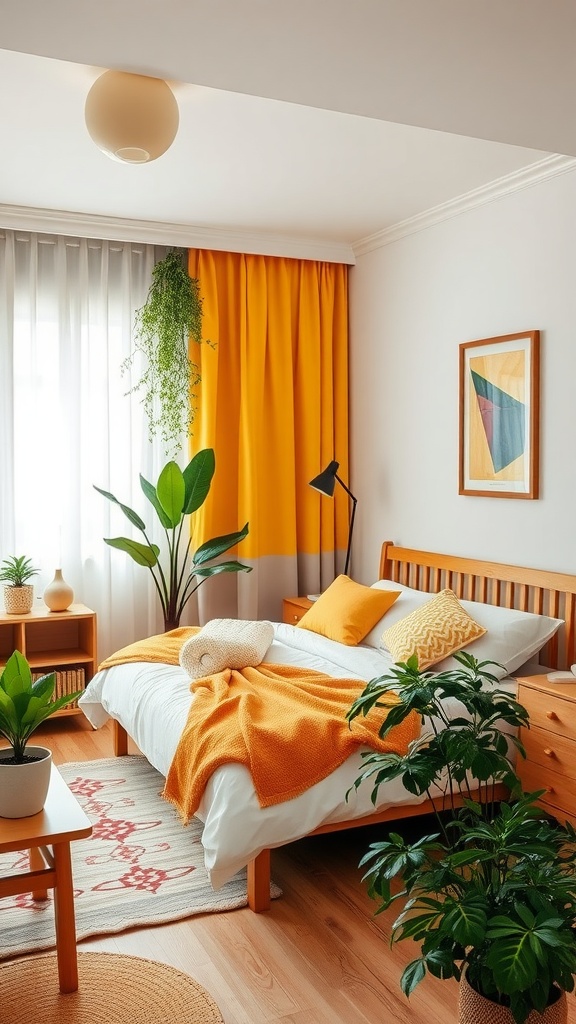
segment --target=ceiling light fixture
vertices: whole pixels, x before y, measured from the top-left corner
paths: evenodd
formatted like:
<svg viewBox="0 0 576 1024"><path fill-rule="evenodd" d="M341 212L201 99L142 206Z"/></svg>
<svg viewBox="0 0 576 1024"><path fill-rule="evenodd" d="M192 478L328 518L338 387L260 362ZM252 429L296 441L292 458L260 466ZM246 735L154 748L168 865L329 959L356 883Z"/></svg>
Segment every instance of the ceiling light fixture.
<svg viewBox="0 0 576 1024"><path fill-rule="evenodd" d="M145 163L156 159L166 152L174 140L179 126L178 104L171 89L163 79L110 70L104 73L95 81L86 98L85 111L86 126L91 137L98 147L111 158L128 163Z"/></svg>

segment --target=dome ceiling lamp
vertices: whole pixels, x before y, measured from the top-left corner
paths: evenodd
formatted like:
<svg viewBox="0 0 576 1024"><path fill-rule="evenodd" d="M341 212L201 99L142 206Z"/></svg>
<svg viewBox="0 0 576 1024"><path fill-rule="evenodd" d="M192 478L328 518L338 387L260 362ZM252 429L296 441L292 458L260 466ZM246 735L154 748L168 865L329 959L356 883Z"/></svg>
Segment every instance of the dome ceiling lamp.
<svg viewBox="0 0 576 1024"><path fill-rule="evenodd" d="M103 73L93 84L86 98L85 119L88 131L95 144L108 156L119 161L129 163L145 163L156 159L165 153L173 142L179 126L179 112L176 98L167 83L161 79L135 74L110 70Z"/></svg>

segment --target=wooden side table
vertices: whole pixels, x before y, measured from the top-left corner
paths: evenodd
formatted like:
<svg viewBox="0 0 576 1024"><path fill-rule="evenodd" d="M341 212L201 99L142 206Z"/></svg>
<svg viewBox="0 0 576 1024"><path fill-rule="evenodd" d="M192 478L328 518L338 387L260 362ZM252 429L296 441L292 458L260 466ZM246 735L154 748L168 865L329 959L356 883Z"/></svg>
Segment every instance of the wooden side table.
<svg viewBox="0 0 576 1024"><path fill-rule="evenodd" d="M298 623L305 613L311 606L313 602L305 597L291 597L283 599L283 622L294 625Z"/></svg>
<svg viewBox="0 0 576 1024"><path fill-rule="evenodd" d="M529 711L530 729L520 729L520 738L526 749L526 759L518 757L517 770L525 791L533 791L542 789L546 791L539 802L553 817L576 824L576 682L560 682L548 680L547 673L518 678L518 701Z"/></svg>
<svg viewBox="0 0 576 1024"><path fill-rule="evenodd" d="M0 878L0 898L30 892L34 899L45 899L49 888L54 888L54 905L59 986L62 993L77 991L78 979L73 886L70 847L71 841L87 837L93 832L91 823L53 764L49 790L44 809L36 815L23 818L0 818L0 853L29 850L30 871Z"/></svg>

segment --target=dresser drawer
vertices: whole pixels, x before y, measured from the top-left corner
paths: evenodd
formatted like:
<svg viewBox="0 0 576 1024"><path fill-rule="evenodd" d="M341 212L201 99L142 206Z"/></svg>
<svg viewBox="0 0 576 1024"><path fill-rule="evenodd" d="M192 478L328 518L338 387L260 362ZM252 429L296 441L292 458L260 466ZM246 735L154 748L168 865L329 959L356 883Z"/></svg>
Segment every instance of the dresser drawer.
<svg viewBox="0 0 576 1024"><path fill-rule="evenodd" d="M576 745L572 739L564 735L535 727L528 730L520 729L520 738L525 748L528 761L533 762L545 768L570 777L576 778ZM519 758L517 762L521 763L523 759Z"/></svg>
<svg viewBox="0 0 576 1024"><path fill-rule="evenodd" d="M545 770L539 765L521 760L517 767L518 773L525 791L530 792L545 789L546 791L540 802L542 806L548 809L554 815L557 809L571 818L576 818L576 770L571 778L552 770Z"/></svg>
<svg viewBox="0 0 576 1024"><path fill-rule="evenodd" d="M283 622L296 625L311 606L312 602L306 598L285 598L283 601Z"/></svg>
<svg viewBox="0 0 576 1024"><path fill-rule="evenodd" d="M538 727L550 732L576 740L576 705L573 701L520 685L518 695L518 701L528 710L531 726Z"/></svg>

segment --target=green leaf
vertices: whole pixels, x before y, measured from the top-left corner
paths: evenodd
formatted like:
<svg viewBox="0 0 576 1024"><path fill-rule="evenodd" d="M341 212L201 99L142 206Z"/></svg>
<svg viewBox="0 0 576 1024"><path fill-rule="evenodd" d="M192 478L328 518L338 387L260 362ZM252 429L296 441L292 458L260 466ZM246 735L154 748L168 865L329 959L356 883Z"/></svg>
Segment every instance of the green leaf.
<svg viewBox="0 0 576 1024"><path fill-rule="evenodd" d="M174 528L178 526L181 520L184 506L185 492L185 484L182 472L176 462L172 461L167 463L160 473L156 489L159 502L170 522L170 526Z"/></svg>
<svg viewBox="0 0 576 1024"><path fill-rule="evenodd" d="M401 989L406 996L410 995L418 983L422 981L425 976L426 972L425 962L423 958L418 958L407 965L402 974L400 981Z"/></svg>
<svg viewBox="0 0 576 1024"><path fill-rule="evenodd" d="M142 532L146 529L145 524L138 514L130 508L122 503L112 494L94 485L93 484L95 490L112 502L118 505L132 524L133 525Z"/></svg>
<svg viewBox="0 0 576 1024"><path fill-rule="evenodd" d="M198 452L183 471L185 486L184 514L191 514L203 505L209 492L215 468L215 457L213 449L204 449Z"/></svg>
<svg viewBox="0 0 576 1024"><path fill-rule="evenodd" d="M26 692L31 686L32 677L30 668L26 659L20 652L16 650L12 653L7 662L1 678L1 685L7 695L13 699L19 694Z"/></svg>
<svg viewBox="0 0 576 1024"><path fill-rule="evenodd" d="M193 564L195 568L219 556L244 539L248 534L248 522L240 531L215 538L204 543L198 548L193 557Z"/></svg>
<svg viewBox="0 0 576 1024"><path fill-rule="evenodd" d="M237 561L226 561L210 566L199 567L194 569L193 574L199 577L207 578L213 576L223 573L242 572L240 571L251 572L253 567L244 565Z"/></svg>
<svg viewBox="0 0 576 1024"><path fill-rule="evenodd" d="M170 529L172 525L170 518L165 512L161 505L156 492L156 488L140 474L140 481L143 492L149 501L153 506L157 514L161 524L166 529Z"/></svg>
<svg viewBox="0 0 576 1024"><path fill-rule="evenodd" d="M490 946L486 960L493 973L495 982L500 991L507 994L523 991L537 980L539 972L539 965L530 944L527 931L494 941Z"/></svg>
<svg viewBox="0 0 576 1024"><path fill-rule="evenodd" d="M145 545L127 538L121 537L119 538L104 538L105 542L110 546L126 553L138 564L150 568L158 563L159 549L157 545Z"/></svg>
<svg viewBox="0 0 576 1024"><path fill-rule="evenodd" d="M54 691L56 677L54 672L52 672L42 676L32 683L32 687L31 691L33 695L45 704L49 703Z"/></svg>

